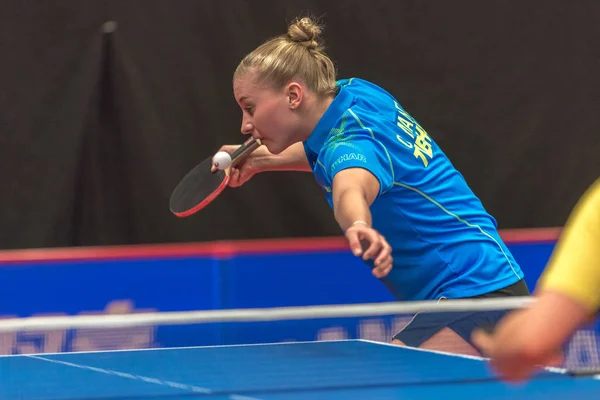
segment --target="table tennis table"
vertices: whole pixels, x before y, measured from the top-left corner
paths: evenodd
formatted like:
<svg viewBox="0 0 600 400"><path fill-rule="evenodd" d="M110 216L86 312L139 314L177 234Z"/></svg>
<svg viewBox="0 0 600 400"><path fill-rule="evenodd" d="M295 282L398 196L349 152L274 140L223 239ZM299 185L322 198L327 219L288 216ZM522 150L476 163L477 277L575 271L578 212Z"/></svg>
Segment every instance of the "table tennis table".
<svg viewBox="0 0 600 400"><path fill-rule="evenodd" d="M340 340L307 342L134 350L1 356L0 361L0 400L78 399L117 400L216 399L242 400L273 399L433 399L437 400L460 399L600 399L600 380L590 377L576 377L557 371L542 371L526 384L512 385L498 381L483 359L400 347L366 340Z"/></svg>

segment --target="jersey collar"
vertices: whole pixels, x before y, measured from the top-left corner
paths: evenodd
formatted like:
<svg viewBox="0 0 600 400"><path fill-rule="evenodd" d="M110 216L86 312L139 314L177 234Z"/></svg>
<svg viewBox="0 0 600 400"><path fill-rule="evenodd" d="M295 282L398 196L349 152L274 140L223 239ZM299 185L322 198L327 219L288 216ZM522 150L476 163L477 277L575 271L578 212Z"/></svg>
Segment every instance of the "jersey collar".
<svg viewBox="0 0 600 400"><path fill-rule="evenodd" d="M345 89L345 80L337 83L338 89L338 93L321 118L308 138L305 142L306 147L315 154L319 154L327 139L331 130L336 127L340 118L350 107L354 101L354 96Z"/></svg>

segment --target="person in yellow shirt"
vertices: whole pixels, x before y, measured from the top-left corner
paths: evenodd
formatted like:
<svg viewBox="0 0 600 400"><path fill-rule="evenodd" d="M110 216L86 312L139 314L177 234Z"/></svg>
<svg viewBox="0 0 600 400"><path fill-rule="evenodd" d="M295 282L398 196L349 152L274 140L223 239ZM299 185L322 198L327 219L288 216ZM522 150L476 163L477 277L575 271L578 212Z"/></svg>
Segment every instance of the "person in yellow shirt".
<svg viewBox="0 0 600 400"><path fill-rule="evenodd" d="M537 284L534 294L535 301L528 307L510 312L498 324L492 334L479 329L472 334L473 342L490 361L492 368L504 381L517 382L527 380L542 366L556 366L562 361L562 347L576 330L593 318L600 308L600 178L585 192L570 215L551 257Z"/></svg>

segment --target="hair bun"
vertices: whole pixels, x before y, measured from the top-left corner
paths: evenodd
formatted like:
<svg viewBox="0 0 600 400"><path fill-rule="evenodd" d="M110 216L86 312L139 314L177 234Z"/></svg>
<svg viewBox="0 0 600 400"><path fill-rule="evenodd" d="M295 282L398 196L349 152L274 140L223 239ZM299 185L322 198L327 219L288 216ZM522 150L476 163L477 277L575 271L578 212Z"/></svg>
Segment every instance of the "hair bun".
<svg viewBox="0 0 600 400"><path fill-rule="evenodd" d="M318 49L321 45L319 39L322 30L321 26L316 23L309 17L304 17L291 24L288 29L288 37L293 41L303 45L308 48L314 50Z"/></svg>

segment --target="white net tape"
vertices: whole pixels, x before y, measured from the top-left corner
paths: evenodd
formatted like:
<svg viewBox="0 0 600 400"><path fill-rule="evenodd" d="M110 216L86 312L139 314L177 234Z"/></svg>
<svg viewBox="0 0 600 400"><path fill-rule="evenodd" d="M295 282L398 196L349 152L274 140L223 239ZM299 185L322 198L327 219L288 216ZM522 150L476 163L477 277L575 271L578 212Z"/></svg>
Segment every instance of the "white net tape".
<svg viewBox="0 0 600 400"><path fill-rule="evenodd" d="M179 325L224 322L259 322L332 318L353 318L392 315L408 315L422 313L488 311L524 308L536 300L532 297L512 297L510 298L482 299L469 299L434 301L396 302L347 305L334 305L266 308L212 310L172 312L151 312L134 314L61 316L15 318L0 320L0 332L18 331L28 331L79 328L120 328L156 325Z"/></svg>
<svg viewBox="0 0 600 400"><path fill-rule="evenodd" d="M526 308L536 301L534 296L499 298L377 303L266 308L258 308L163 312L152 310L137 312L85 315L36 316L0 319L0 355L76 352L200 346L211 346L332 340L361 339L388 344L420 315L424 316L411 332L421 334L420 329L437 324L440 319L449 324L466 319L493 329L493 321L505 312ZM600 318L597 325L581 328L565 345L564 367L573 370L598 370L600 366ZM432 349L455 354L478 355L476 350L455 338L441 335Z"/></svg>

